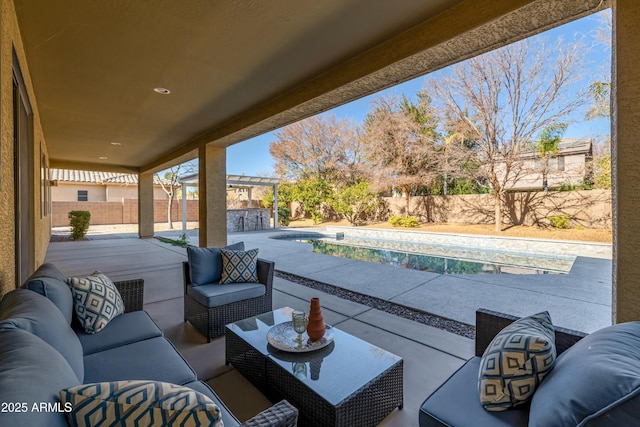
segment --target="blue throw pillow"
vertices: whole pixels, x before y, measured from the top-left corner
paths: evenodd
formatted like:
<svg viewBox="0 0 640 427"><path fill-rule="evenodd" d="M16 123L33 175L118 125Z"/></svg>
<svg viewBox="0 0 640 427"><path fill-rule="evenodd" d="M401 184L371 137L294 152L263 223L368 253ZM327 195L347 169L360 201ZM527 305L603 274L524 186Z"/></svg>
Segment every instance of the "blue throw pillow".
<svg viewBox="0 0 640 427"><path fill-rule="evenodd" d="M583 338L557 358L555 367L535 393L531 405L529 427L563 426L598 427L639 425L640 421L640 322L630 322L616 325L599 330Z"/></svg>
<svg viewBox="0 0 640 427"><path fill-rule="evenodd" d="M72 290L75 312L86 333L94 334L102 330L115 317L124 313L124 305L121 296L112 281L106 276L97 270L91 275L83 277L69 277L67 281Z"/></svg>
<svg viewBox="0 0 640 427"><path fill-rule="evenodd" d="M223 269L220 284L233 283L253 283L258 282L257 269L257 262L258 248L247 251L230 251L223 249L221 250Z"/></svg>
<svg viewBox="0 0 640 427"><path fill-rule="evenodd" d="M222 249L233 250L244 250L244 242L240 242L220 248L202 248L190 246L187 247L187 255L189 264L190 276L192 286L204 285L206 284L217 283L221 280L223 266L221 252Z"/></svg>
<svg viewBox="0 0 640 427"><path fill-rule="evenodd" d="M138 380L85 384L65 389L60 391L60 398L63 403L69 402L73 409L68 415L69 425L76 427L94 427L120 425L132 425L165 427L166 426L199 426L222 427L220 410L212 400L203 394L183 386L162 382Z"/></svg>
<svg viewBox="0 0 640 427"><path fill-rule="evenodd" d="M479 393L482 406L489 411L503 411L528 401L547 373L552 369L556 355L554 330L549 313L545 312L519 319L503 329L491 342L482 356L478 381Z"/></svg>

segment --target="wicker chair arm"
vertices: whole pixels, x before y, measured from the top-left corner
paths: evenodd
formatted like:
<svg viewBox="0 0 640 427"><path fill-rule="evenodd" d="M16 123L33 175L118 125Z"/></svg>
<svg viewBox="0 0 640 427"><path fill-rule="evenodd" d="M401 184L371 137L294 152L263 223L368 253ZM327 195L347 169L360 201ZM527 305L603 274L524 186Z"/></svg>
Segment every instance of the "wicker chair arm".
<svg viewBox="0 0 640 427"><path fill-rule="evenodd" d="M243 427L295 427L297 424L298 410L288 402L286 400L282 400L244 423L240 425Z"/></svg>
<svg viewBox="0 0 640 427"><path fill-rule="evenodd" d="M266 286L267 290L267 294L270 294L273 284L273 279L275 266L274 262L261 259L257 259L257 267L258 281Z"/></svg>
<svg viewBox="0 0 640 427"><path fill-rule="evenodd" d="M484 309L478 309L476 312L476 333L475 352L476 356L481 357L495 336L504 328L518 319L518 317ZM555 343L557 354L559 355L588 334L560 327L555 327Z"/></svg>
<svg viewBox="0 0 640 427"><path fill-rule="evenodd" d="M134 279L132 280L114 282L114 284L118 290L123 300L125 308L125 312L129 312L143 310L144 284L144 279Z"/></svg>

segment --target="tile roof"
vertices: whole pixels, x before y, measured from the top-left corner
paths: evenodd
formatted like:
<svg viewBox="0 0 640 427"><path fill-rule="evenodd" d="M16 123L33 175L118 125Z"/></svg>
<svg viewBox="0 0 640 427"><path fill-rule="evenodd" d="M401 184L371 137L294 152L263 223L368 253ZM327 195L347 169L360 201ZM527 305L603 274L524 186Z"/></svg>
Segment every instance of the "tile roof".
<svg viewBox="0 0 640 427"><path fill-rule="evenodd" d="M86 183L108 184L112 183L119 184L127 184L138 185L138 174L127 174L112 172L86 171L76 170L58 169L52 168L50 171L50 180L65 182ZM154 184L160 185L160 181L158 177L154 175ZM168 180L162 180L165 184L170 184Z"/></svg>

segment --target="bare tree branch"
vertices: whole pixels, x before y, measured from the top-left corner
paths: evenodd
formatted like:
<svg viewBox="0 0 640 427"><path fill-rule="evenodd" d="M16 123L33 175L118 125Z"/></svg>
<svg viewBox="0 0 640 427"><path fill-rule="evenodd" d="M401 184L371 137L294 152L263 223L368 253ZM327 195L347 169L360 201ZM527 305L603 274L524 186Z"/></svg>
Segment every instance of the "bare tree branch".
<svg viewBox="0 0 640 427"><path fill-rule="evenodd" d="M502 194L515 184L525 172L522 157L523 149L534 140L541 131L557 123L569 123L571 113L585 104L584 89L578 86L584 49L579 43L567 44L559 41L551 47L545 40L527 39L456 65L436 78L430 78L429 86L437 104L446 116L457 119L459 131L474 136L478 149L478 155L484 166L484 178L489 184L495 197L495 217L496 231L501 231L502 215Z"/></svg>

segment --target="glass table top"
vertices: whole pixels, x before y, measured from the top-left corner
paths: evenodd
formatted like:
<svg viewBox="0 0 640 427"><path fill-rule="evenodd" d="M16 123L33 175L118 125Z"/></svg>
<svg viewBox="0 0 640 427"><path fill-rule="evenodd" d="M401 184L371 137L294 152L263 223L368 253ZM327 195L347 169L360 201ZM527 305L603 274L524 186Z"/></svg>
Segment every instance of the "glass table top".
<svg viewBox="0 0 640 427"><path fill-rule="evenodd" d="M303 353L292 353L279 350L267 343L266 334L272 326L290 320L293 309L287 307L227 325L229 329L301 382L308 386L330 403L337 404L400 361L400 357L334 327L334 342L319 350Z"/></svg>

